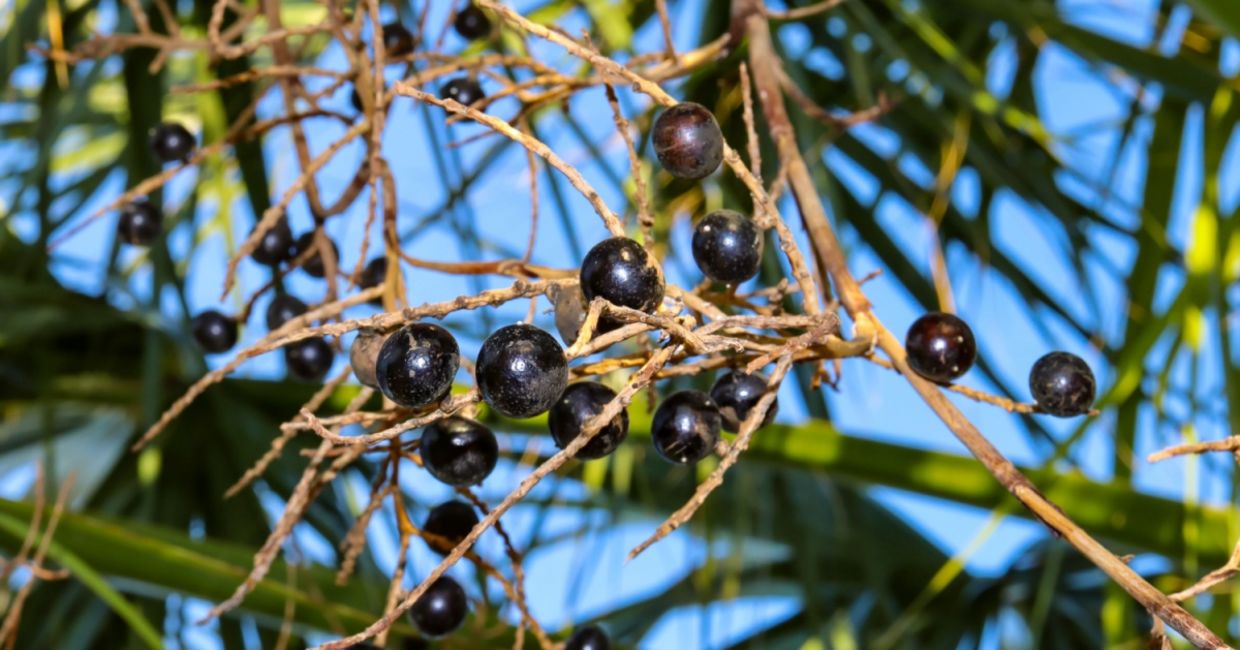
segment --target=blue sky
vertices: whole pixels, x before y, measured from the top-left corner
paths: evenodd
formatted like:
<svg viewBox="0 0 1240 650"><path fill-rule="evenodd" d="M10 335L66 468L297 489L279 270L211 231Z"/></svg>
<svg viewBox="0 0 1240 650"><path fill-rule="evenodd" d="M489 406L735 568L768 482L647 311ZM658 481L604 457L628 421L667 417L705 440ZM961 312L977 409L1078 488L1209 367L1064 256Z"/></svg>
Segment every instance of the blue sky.
<svg viewBox="0 0 1240 650"><path fill-rule="evenodd" d="M565 545L532 556L528 566L533 610L550 629L606 610L678 577L667 566L692 566L708 552L687 533L677 533L632 564L624 565L625 552L659 522L638 520L596 540L588 552L594 571L578 590L572 580L584 550ZM1032 361L1051 349L1066 349L1087 358L1105 387L1109 370L1089 344L1050 319L1048 329L1012 316L1028 308L998 276L958 250L947 251L959 313L974 325L981 351L1011 386L1023 386ZM1126 101L1104 74L1054 44L1044 49L1036 71L1042 117L1052 133L1063 140L1056 151L1087 179L1100 180L1116 153L1118 126ZM963 449L899 377L865 362L847 362L839 393L827 397L836 426L847 432L917 447L963 453ZM437 210L445 195L424 119L442 119L438 109L423 110L405 98L391 110L384 151L397 175L402 229ZM992 207L996 241L1074 314L1090 313L1082 292L1070 282L1059 241L1038 227L1043 216L1011 195ZM523 249L530 219L525 154L510 146L466 201L477 212L480 230L512 250ZM668 615L647 641L649 647L712 647L762 621L791 612L791 599L771 598L758 602L737 601ZM609 114L600 91L588 91L571 109L606 154L596 161L551 117L539 126L549 143L600 188L607 203L618 210L624 202L603 179L602 165L627 176L625 154L611 120L586 117ZM872 493L950 553L966 548L987 525L989 512L878 487ZM1079 24L1142 47L1151 41L1153 0L1062 2L1064 16ZM227 248L219 232L195 244L183 226L168 238L175 256L189 255L188 296L194 311L217 306ZM1095 240L1102 256L1091 268L1091 283L1113 310L1099 315L1096 328L1114 337L1122 326L1122 281L1105 268L1129 269L1134 263L1132 247L1099 231ZM1010 518L1000 522L966 561L970 572L992 574L1004 571L1018 551L1044 534L1039 525ZM1039 464L1046 450L1031 447L1019 421L1000 410L957 398L958 405L1000 449L1017 463ZM87 264L60 264L55 271L67 282L87 290L100 290L99 257L115 222L109 217L86 229L60 252ZM932 240L922 217L904 203L884 197L877 214L914 264L926 269ZM1179 175L1169 239L1183 247L1201 183L1199 130L1190 130ZM412 255L437 260L496 258L496 251L476 252L461 244L449 225L458 215L445 214L408 247ZM1120 152L1114 199L1103 209L1123 224L1137 219L1120 206L1139 201L1144 182L1141 146L1129 146ZM545 176L539 176L541 213L535 262L564 267L577 265L551 207ZM922 311L891 276L881 275L865 286L882 320L899 332ZM466 279L416 270L405 271L414 304L445 299L503 281ZM1110 431L1106 414L1077 448L1082 471L1096 479L1109 479ZM1136 467L1137 485L1150 492L1177 497L1185 492L1183 463ZM267 162L276 197L298 175L287 132L267 140ZM365 196L328 227L350 265L361 238ZM575 219L578 246L587 247L606 233L588 204L564 184L565 196ZM875 194L875 182L834 151L824 158L832 174L862 197ZM329 196L349 181L362 150L355 143L318 176ZM678 46L687 50L697 39L699 0L672 3ZM858 276L883 266L861 241L845 231L851 267ZM1225 210L1240 201L1240 148L1232 143L1223 193ZM138 269L130 286L109 292L118 305L145 301L150 291L150 273ZM994 56L987 80L995 94L1005 94L1012 53L1001 47ZM447 165L472 169L493 138L447 151ZM419 502L432 504L447 495L443 487L415 475L406 486ZM1227 501L1230 487L1216 474L1203 473L1198 488L1204 500ZM857 133L875 148L895 155L899 144L880 127L864 126ZM165 112L195 126L195 101L180 95L166 100ZM485 497L497 501L522 474L503 470L486 482ZM976 210L971 173L965 171L952 194L963 211ZM292 276L289 290L309 301L320 298L323 286L299 273ZM269 355L246 366L245 374L274 377L282 373L280 355ZM791 389L785 387L780 418L792 422L804 416ZM241 286L251 290L265 282L265 273L248 261L242 265ZM777 33L789 49L804 48L805 33L791 24ZM311 134L317 150L344 130L322 122ZM490 312L494 325L524 318L525 304ZM290 211L295 233L310 227L303 201L297 200ZM1202 438L1226 436L1217 421L1203 418L1195 423ZM656 28L638 32L639 49L658 49L662 40ZM568 61L561 49L535 41L535 52L554 63ZM180 314L172 294L161 296L163 312L151 316L170 322ZM175 202L197 181L192 172L179 178L169 192ZM432 568L434 558L418 548L412 563L414 575ZM329 549L308 536L304 545L310 558L329 559ZM1046 421L1056 438L1069 434L1077 421ZM261 337L262 302L242 343ZM16 76L19 84L39 83L39 70L29 65ZM1084 201L1098 202L1091 187L1065 180ZM1224 69L1240 68L1240 48L1229 44ZM622 90L629 113L649 105L642 98ZM450 133L455 140L477 134L477 125L456 125ZM378 547L390 546L390 529L372 526ZM1218 370L1208 365L1199 386L1218 386ZM559 493L589 497L584 487L566 481ZM319 64L341 68L341 53L333 48ZM682 251L690 236L683 222L672 240ZM252 222L242 217L231 234L239 242ZM667 271L672 280L695 281L673 264ZM518 508L509 525L517 531L529 520ZM430 25L442 19L447 4L435 3ZM462 339L463 353L472 358L478 341ZM571 15L562 24L571 32L585 24ZM347 112L348 90L339 91L334 102ZM1151 125L1147 119L1138 125L1138 137L1148 139ZM1170 31L1183 28L1187 13L1180 11ZM194 644L210 647L209 634L197 634ZM201 205L200 220L222 206ZM264 109L276 112L279 99L273 94ZM1178 281L1173 277L1159 288L1169 294ZM1218 358L1210 340L1202 358ZM929 173L904 164L916 179ZM454 35L448 35L447 48L463 45ZM478 326L469 319L448 319L457 325ZM230 210L247 211L243 201L233 201ZM966 380L975 386L983 383L976 372ZM785 201L784 214L795 215L795 206ZM496 112L509 115L513 105L501 105ZM235 295L224 306L236 308Z"/></svg>

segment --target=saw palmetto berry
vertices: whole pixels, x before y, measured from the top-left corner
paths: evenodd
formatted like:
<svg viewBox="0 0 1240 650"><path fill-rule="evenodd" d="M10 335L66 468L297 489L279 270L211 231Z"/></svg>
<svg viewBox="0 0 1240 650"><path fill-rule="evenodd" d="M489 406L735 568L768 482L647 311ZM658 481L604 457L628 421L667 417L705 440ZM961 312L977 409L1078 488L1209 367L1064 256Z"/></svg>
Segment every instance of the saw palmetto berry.
<svg viewBox="0 0 1240 650"><path fill-rule="evenodd" d="M659 306L664 296L665 288L663 273L658 264L639 243L626 237L612 237L597 243L586 255L580 267L580 282L581 290L587 302L597 297L619 306L631 308L647 313L653 313ZM601 330L613 329L624 322L604 314L599 321Z"/></svg>
<svg viewBox="0 0 1240 650"><path fill-rule="evenodd" d="M311 276L317 278L324 278L326 271L326 264L321 254L321 250L316 241L314 231L310 231L300 236L294 244L292 250L292 256L296 257L308 251L315 251L307 257L301 266L302 270ZM339 249L333 240L327 239L330 249L333 262L338 270L340 264Z"/></svg>
<svg viewBox="0 0 1240 650"><path fill-rule="evenodd" d="M652 131L652 144L659 162L674 177L693 180L704 178L714 172L720 166L723 156L723 134L712 113L702 105L691 102L683 102L663 111L655 121Z"/></svg>
<svg viewBox="0 0 1240 650"><path fill-rule="evenodd" d="M191 324L191 330L194 338L201 349L209 353L222 353L232 348L237 342L239 325L235 319L215 310L207 310L200 313L193 318Z"/></svg>
<svg viewBox="0 0 1240 650"><path fill-rule="evenodd" d="M391 334L381 348L376 365L376 378L380 391L395 403L408 408L421 409L439 402L449 393L459 365L459 347L454 337L443 327L430 323L412 323Z"/></svg>
<svg viewBox="0 0 1240 650"><path fill-rule="evenodd" d="M446 484L458 487L476 485L482 482L495 467L498 459L498 442L493 432L485 426L473 420L457 416L449 416L427 426L423 431L418 449L426 469L438 480Z"/></svg>
<svg viewBox="0 0 1240 650"><path fill-rule="evenodd" d="M657 408L652 419L651 433L655 449L665 459L678 464L696 463L712 453L718 441L723 419L715 402L705 393L695 390L682 390L667 397Z"/></svg>
<svg viewBox="0 0 1240 650"><path fill-rule="evenodd" d="M587 625L576 630L565 644L565 650L611 650L612 645L609 637L598 625Z"/></svg>
<svg viewBox="0 0 1240 650"><path fill-rule="evenodd" d="M181 124L174 122L163 122L152 130L150 136L150 147L155 156L162 162L185 162L195 147L195 137Z"/></svg>
<svg viewBox="0 0 1240 650"><path fill-rule="evenodd" d="M1038 406L1043 412L1060 417L1070 417L1088 413L1094 402L1096 391L1096 382L1092 371L1083 359L1068 352L1057 351L1046 354L1036 361L1031 370L1029 378L1030 390Z"/></svg>
<svg viewBox="0 0 1240 650"><path fill-rule="evenodd" d="M299 299L287 293L279 293L274 296L268 305L265 315L265 322L269 330L275 330L288 321L307 312L307 305Z"/></svg>
<svg viewBox="0 0 1240 650"><path fill-rule="evenodd" d="M388 269L388 259L384 256L379 256L370 260L363 268L359 280L359 286L363 289L368 289L382 285L386 281ZM383 303L382 296L370 300L369 303L380 307Z"/></svg>
<svg viewBox="0 0 1240 650"><path fill-rule="evenodd" d="M916 372L927 379L940 383L949 383L960 377L970 369L976 357L977 347L971 328L961 319L951 314L932 312L919 317L910 327L907 333L905 343L908 365Z"/></svg>
<svg viewBox="0 0 1240 650"><path fill-rule="evenodd" d="M378 382L376 372L378 357L386 338L381 332L367 328L361 328L350 347L350 366L355 376L360 383L371 388L378 388Z"/></svg>
<svg viewBox="0 0 1240 650"><path fill-rule="evenodd" d="M407 56L413 52L416 42L414 35L406 27L399 23L388 23L383 26L383 40L385 55L389 59Z"/></svg>
<svg viewBox="0 0 1240 650"><path fill-rule="evenodd" d="M582 434L585 426L592 418L601 413L604 407L616 397L616 392L599 382L580 382L568 386L550 410L548 423L551 434L557 446L562 449L566 447ZM629 421L627 411L623 409L608 422L577 452L576 457L586 459L601 458L613 452L627 437Z"/></svg>
<svg viewBox="0 0 1240 650"><path fill-rule="evenodd" d="M450 80L443 85L440 90L440 98L444 100L454 100L463 105L469 106L483 99L486 95L478 81L467 76L462 76Z"/></svg>
<svg viewBox="0 0 1240 650"><path fill-rule="evenodd" d="M547 411L556 401L564 390L568 379L567 361L563 349L553 336L543 330L528 324L515 324L501 328L490 335L481 346L475 365L478 388L484 401L498 412L511 418L526 418Z"/></svg>
<svg viewBox="0 0 1240 650"><path fill-rule="evenodd" d="M138 246L148 246L156 240L162 232L162 226L163 216L159 208L147 200L141 199L126 203L121 209L117 225L117 232L121 240L128 244Z"/></svg>
<svg viewBox="0 0 1240 650"><path fill-rule="evenodd" d="M309 382L318 382L324 378L332 366L334 359L334 351L329 343L323 337L312 337L288 344L284 349L285 360L288 370L295 378Z"/></svg>
<svg viewBox="0 0 1240 650"><path fill-rule="evenodd" d="M423 532L429 535L426 539L429 546L439 554L446 554L459 545L478 523L479 519L473 506L460 500L450 500L435 507L431 510L423 526Z"/></svg>
<svg viewBox="0 0 1240 650"><path fill-rule="evenodd" d="M731 210L717 210L702 218L695 227L692 242L692 253L699 269L710 279L724 284L737 284L755 277L760 269L763 251L762 232L754 221L741 213Z"/></svg>
<svg viewBox="0 0 1240 650"><path fill-rule="evenodd" d="M724 430L735 433L739 431L741 423L749 417L750 412L767 391L767 379L761 375L735 371L722 375L715 383L710 392L710 396L717 406L722 419L722 426ZM774 399L767 411L760 426L764 426L773 420L778 410L778 400Z"/></svg>
<svg viewBox="0 0 1240 650"><path fill-rule="evenodd" d="M461 11L457 13L454 22L455 31L462 37L468 40L475 40L488 36L491 30L491 22L487 15L470 1Z"/></svg>
<svg viewBox="0 0 1240 650"><path fill-rule="evenodd" d="M292 258L294 251L294 242L292 233L286 221L281 219L261 236L257 246L251 255L252 259L261 264L275 266Z"/></svg>
<svg viewBox="0 0 1240 650"><path fill-rule="evenodd" d="M426 590L411 607L409 614L416 628L423 634L432 638L445 636L456 630L464 622L469 610L468 600L464 590L457 581L448 576L442 576L429 586Z"/></svg>

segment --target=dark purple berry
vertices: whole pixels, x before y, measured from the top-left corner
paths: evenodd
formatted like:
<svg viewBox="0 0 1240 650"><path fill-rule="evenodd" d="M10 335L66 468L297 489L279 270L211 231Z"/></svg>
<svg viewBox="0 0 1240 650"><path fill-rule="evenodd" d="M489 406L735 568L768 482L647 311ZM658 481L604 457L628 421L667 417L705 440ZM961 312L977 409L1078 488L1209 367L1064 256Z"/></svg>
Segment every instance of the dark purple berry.
<svg viewBox="0 0 1240 650"><path fill-rule="evenodd" d="M268 305L265 316L266 325L269 330L275 330L288 321L304 314L307 310L307 305L299 299L289 294L281 293L274 296Z"/></svg>
<svg viewBox="0 0 1240 650"><path fill-rule="evenodd" d="M491 21L483 11L471 2L456 15L454 22L454 27L458 34L468 40L475 40L487 36L491 30Z"/></svg>
<svg viewBox="0 0 1240 650"><path fill-rule="evenodd" d="M1096 388L1096 381L1092 371L1083 359L1071 353L1057 351L1046 354L1036 361L1031 370L1029 381L1030 389L1038 406L1043 412L1060 417L1069 417L1088 413L1094 403Z"/></svg>
<svg viewBox="0 0 1240 650"><path fill-rule="evenodd" d="M485 95L479 83L471 78L463 76L450 80L440 88L440 98L444 100L452 99L465 106L469 106L483 99Z"/></svg>
<svg viewBox="0 0 1240 650"><path fill-rule="evenodd" d="M364 289L368 289L382 285L386 280L387 276L388 264L387 258L383 256L379 256L370 260L363 269L359 279L360 288ZM371 300L370 303L379 306L383 304L383 297L378 297Z"/></svg>
<svg viewBox="0 0 1240 650"><path fill-rule="evenodd" d="M719 438L722 418L714 401L703 392L695 390L683 390L669 396L656 408L651 425L651 433L656 451L663 457L672 462L682 464L696 463L712 453Z"/></svg>
<svg viewBox="0 0 1240 650"><path fill-rule="evenodd" d="M750 374L737 371L728 373L720 377L711 389L710 396L717 406L721 415L723 430L735 433L739 431L741 422L745 420L767 390L767 380L761 374ZM773 420L778 410L778 400L774 399L759 426L765 426Z"/></svg>
<svg viewBox="0 0 1240 650"><path fill-rule="evenodd" d="M753 220L733 210L718 210L707 215L696 225L692 242L692 253L699 268L709 279L726 284L739 284L758 275L762 259L763 247L762 233Z"/></svg>
<svg viewBox="0 0 1240 650"><path fill-rule="evenodd" d="M410 610L410 616L417 629L423 634L429 637L442 637L456 630L464 621L469 609L467 597L462 587L452 577L442 576L428 587L421 597L414 603Z"/></svg>
<svg viewBox="0 0 1240 650"><path fill-rule="evenodd" d="M181 124L173 122L164 122L155 127L152 131L150 137L150 146L155 156L162 162L184 162L189 156L195 145L195 140L192 134Z"/></svg>
<svg viewBox="0 0 1240 650"><path fill-rule="evenodd" d="M263 234L251 256L258 263L270 266L275 266L292 258L294 250L292 233L286 221L282 219Z"/></svg>
<svg viewBox="0 0 1240 650"><path fill-rule="evenodd" d="M383 38L385 57L389 59L404 57L412 53L415 46L415 39L412 33L405 27L398 23L388 23L383 26Z"/></svg>
<svg viewBox="0 0 1240 650"><path fill-rule="evenodd" d="M290 373L296 378L304 381L313 382L321 381L330 369L334 360L334 352L330 344L323 337L311 337L287 345L284 350L286 364Z"/></svg>
<svg viewBox="0 0 1240 650"><path fill-rule="evenodd" d="M302 264L301 268L308 274L316 278L324 278L326 271L326 265L322 257L320 248L316 244L315 233L311 231L303 234L298 238L293 247L293 257L296 257L309 250L315 250ZM328 239L333 260L338 269L340 260L338 247L332 240Z"/></svg>
<svg viewBox="0 0 1240 650"><path fill-rule="evenodd" d="M192 333L200 348L209 353L221 353L227 351L236 344L238 337L238 324L235 319L214 310L208 310L200 313L193 318L191 325Z"/></svg>
<svg viewBox="0 0 1240 650"><path fill-rule="evenodd" d="M909 328L905 343L908 365L916 372L927 379L940 383L948 383L958 378L970 369L976 357L976 343L970 327L961 319L951 314L932 312L919 317Z"/></svg>
<svg viewBox="0 0 1240 650"><path fill-rule="evenodd" d="M599 242L586 255L580 270L580 284L582 292L588 303L598 296L615 305L627 307L648 313L656 311L662 301L665 289L663 275L659 266L640 244L631 239L623 237L612 237ZM605 315L600 320L601 329L613 329L624 322Z"/></svg>
<svg viewBox="0 0 1240 650"><path fill-rule="evenodd" d="M526 324L515 324L501 328L490 335L482 344L476 362L477 385L485 402L502 415L514 418L527 418L546 411L554 404L566 387L568 376L567 363L562 346L545 330Z"/></svg>
<svg viewBox="0 0 1240 650"><path fill-rule="evenodd" d="M438 541L427 538L428 545L439 554L446 554L459 545L478 523L479 519L475 510L471 505L459 500L451 500L437 506L431 510L423 527L423 532L438 537Z"/></svg>
<svg viewBox="0 0 1240 650"><path fill-rule="evenodd" d="M723 137L719 126L711 112L702 105L691 102L684 102L663 111L655 121L652 132L652 142L657 158L665 169L675 177L693 180L704 178L714 172L721 164L723 152Z"/></svg>
<svg viewBox="0 0 1240 650"><path fill-rule="evenodd" d="M611 645L610 639L604 631L596 625L587 625L575 631L565 645L565 650L611 650Z"/></svg>
<svg viewBox="0 0 1240 650"><path fill-rule="evenodd" d="M443 327L430 323L411 323L389 336L380 350L376 367L377 384L382 393L394 402L407 408L420 409L439 402L450 392L459 364L459 347L453 336Z"/></svg>
<svg viewBox="0 0 1240 650"><path fill-rule="evenodd" d="M568 386L549 412L549 429L558 447L563 449L579 436L590 419L597 415L616 396L615 392L603 384L595 382L580 382ZM628 432L628 415L626 410L621 410L619 414L609 422L576 454L576 458L589 459L602 458L615 450L626 439Z"/></svg>
<svg viewBox="0 0 1240 650"><path fill-rule="evenodd" d="M498 444L494 432L476 421L457 416L450 416L432 423L423 430L419 449L425 468L438 480L446 484L459 487L479 484L494 470L498 459Z"/></svg>
<svg viewBox="0 0 1240 650"><path fill-rule="evenodd" d="M378 383L376 372L378 357L386 338L383 334L375 330L364 328L359 331L350 348L350 365L357 380L364 385L378 389Z"/></svg>
<svg viewBox="0 0 1240 650"><path fill-rule="evenodd" d="M118 234L123 241L131 245L146 246L155 241L162 232L162 214L158 208L145 199L141 199L125 204L121 209L120 215L117 226Z"/></svg>

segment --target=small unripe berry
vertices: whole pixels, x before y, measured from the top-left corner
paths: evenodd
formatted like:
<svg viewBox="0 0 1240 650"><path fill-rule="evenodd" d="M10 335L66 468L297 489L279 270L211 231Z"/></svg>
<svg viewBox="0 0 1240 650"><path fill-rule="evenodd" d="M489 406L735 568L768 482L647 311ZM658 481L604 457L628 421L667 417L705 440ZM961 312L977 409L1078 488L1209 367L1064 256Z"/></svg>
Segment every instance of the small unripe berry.
<svg viewBox="0 0 1240 650"><path fill-rule="evenodd" d="M1043 412L1060 417L1069 417L1088 413L1094 403L1096 388L1096 381L1092 371L1083 359L1071 353L1058 351L1046 354L1035 362L1031 370L1029 381L1030 389L1038 406Z"/></svg>
<svg viewBox="0 0 1240 650"><path fill-rule="evenodd" d="M958 378L970 369L976 357L976 343L970 327L961 319L951 314L932 312L919 317L909 328L905 344L908 365L916 372L927 379L940 383L948 383Z"/></svg>
<svg viewBox="0 0 1240 650"><path fill-rule="evenodd" d="M195 140L192 134L181 124L173 122L164 122L155 127L152 131L150 137L150 144L153 154L162 162L184 162L189 156L195 145Z"/></svg>
<svg viewBox="0 0 1240 650"><path fill-rule="evenodd" d="M449 393L459 366L459 347L453 336L443 327L430 323L412 323L390 335L380 350L376 367L376 377L380 391L395 403L408 408L420 409L439 402Z"/></svg>
<svg viewBox="0 0 1240 650"><path fill-rule="evenodd" d="M464 622L469 610L468 600L462 587L450 576L442 576L433 583L412 606L409 612L412 620L418 630L428 637L442 637L454 631Z"/></svg>
<svg viewBox="0 0 1240 650"><path fill-rule="evenodd" d="M663 457L672 462L682 464L696 463L712 453L718 440L722 422L717 405L706 394L696 390L683 390L668 396L657 408L652 419L651 433L656 451Z"/></svg>
<svg viewBox="0 0 1240 650"><path fill-rule="evenodd" d="M477 386L487 404L503 415L515 418L526 418L546 411L555 403L567 385L567 361L562 347L548 332L527 324L513 324L497 330L486 339L480 349L476 363Z"/></svg>
<svg viewBox="0 0 1240 650"><path fill-rule="evenodd" d="M714 172L721 165L723 154L723 138L721 130L712 113L702 105L691 102L684 102L663 111L655 121L652 131L652 142L655 153L662 166L672 175L679 178L694 180L703 178Z"/></svg>
<svg viewBox="0 0 1240 650"><path fill-rule="evenodd" d="M191 324L192 333L200 348L209 353L221 353L227 351L236 344L238 337L238 324L236 320L215 310L206 310L194 317Z"/></svg>
<svg viewBox="0 0 1240 650"><path fill-rule="evenodd" d="M623 237L612 237L599 242L586 255L580 270L580 286L587 303L596 297L600 297L615 305L626 307L653 314L662 302L665 289L663 274L658 264L637 241ZM601 330L613 329L624 322L605 315L599 321Z"/></svg>
<svg viewBox="0 0 1240 650"><path fill-rule="evenodd" d="M498 459L498 443L494 434L490 429L476 421L457 416L450 416L433 423L425 428L421 437L419 449L425 468L438 480L446 484L459 487L479 484L494 470Z"/></svg>
<svg viewBox="0 0 1240 650"><path fill-rule="evenodd" d="M728 373L720 377L711 389L710 396L717 406L721 415L723 430L735 433L739 431L741 423L748 418L749 414L766 392L767 388L767 380L761 374L750 374L737 371ZM778 399L774 399L760 426L764 426L773 420L778 410Z"/></svg>
<svg viewBox="0 0 1240 650"><path fill-rule="evenodd" d="M753 220L733 210L718 210L707 215L696 225L692 242L692 253L699 268L709 279L726 284L738 284L756 276L760 269L764 245L761 231Z"/></svg>
<svg viewBox="0 0 1240 650"><path fill-rule="evenodd" d="M549 412L549 429L558 447L563 449L573 442L582 432L586 424L604 408L617 395L614 391L599 382L580 382L568 386ZM583 447L577 452L576 457L586 459L602 458L615 450L626 439L628 432L628 415L626 410L621 410L619 414L609 422Z"/></svg>
<svg viewBox="0 0 1240 650"><path fill-rule="evenodd" d="M162 223L163 215L157 207L144 198L126 204L122 207L117 225L118 236L125 242L131 245L146 246L155 241L162 232Z"/></svg>

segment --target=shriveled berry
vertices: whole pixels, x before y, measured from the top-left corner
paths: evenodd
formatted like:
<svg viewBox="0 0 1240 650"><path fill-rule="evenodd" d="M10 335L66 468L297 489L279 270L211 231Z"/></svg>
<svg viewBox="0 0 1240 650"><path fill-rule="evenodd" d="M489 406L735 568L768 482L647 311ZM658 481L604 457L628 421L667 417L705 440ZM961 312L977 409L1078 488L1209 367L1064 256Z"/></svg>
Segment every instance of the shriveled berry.
<svg viewBox="0 0 1240 650"><path fill-rule="evenodd" d="M686 464L698 462L712 453L719 438L722 418L714 401L705 393L695 390L683 390L669 396L657 408L652 419L651 433L656 451L664 458L675 463Z"/></svg>
<svg viewBox="0 0 1240 650"><path fill-rule="evenodd" d="M567 363L562 346L545 330L526 324L515 324L501 328L488 336L481 346L476 363L477 386L487 404L503 415L515 418L526 418L546 411L555 403L567 385Z"/></svg>
<svg viewBox="0 0 1240 650"><path fill-rule="evenodd" d="M587 302L600 297L615 305L626 307L653 314L662 301L665 289L662 271L654 259L634 240L624 237L612 237L599 242L587 254L581 265L580 274L580 287ZM601 330L612 329L624 322L605 315L600 320Z"/></svg>
<svg viewBox="0 0 1240 650"><path fill-rule="evenodd" d="M587 309L585 300L579 285L559 285L559 291L553 295L555 322L558 333L566 345L572 345L576 340L586 316Z"/></svg>
<svg viewBox="0 0 1240 650"><path fill-rule="evenodd" d="M440 88L440 98L444 100L452 99L465 106L469 106L483 99L485 95L479 83L470 77L461 76L448 81Z"/></svg>
<svg viewBox="0 0 1240 650"><path fill-rule="evenodd" d="M695 228L692 243L692 252L699 269L711 280L727 284L738 284L756 276L760 269L764 245L761 231L753 220L733 210L716 210L700 220Z"/></svg>
<svg viewBox="0 0 1240 650"><path fill-rule="evenodd" d="M491 30L491 21L482 10L470 2L456 15L454 22L454 28L459 35L468 40L475 40L487 36Z"/></svg>
<svg viewBox="0 0 1240 650"><path fill-rule="evenodd" d="M675 177L693 180L704 178L714 172L721 165L723 152L723 138L721 130L712 113L702 105L691 102L683 102L663 111L655 121L652 131L652 143L657 157L664 168Z"/></svg>
<svg viewBox="0 0 1240 650"><path fill-rule="evenodd" d="M383 40L386 59L397 58L407 56L413 52L415 45L415 37L407 28L398 23L388 23L383 26Z"/></svg>
<svg viewBox="0 0 1240 650"><path fill-rule="evenodd" d="M378 389L378 383L376 372L378 357L386 338L381 332L368 328L364 328L359 331L350 348L350 365L357 380L364 385Z"/></svg>
<svg viewBox="0 0 1240 650"><path fill-rule="evenodd" d="M268 305L265 316L265 321L269 330L275 330L288 321L304 314L307 310L307 305L299 299L287 293L281 293L274 296Z"/></svg>
<svg viewBox="0 0 1240 650"><path fill-rule="evenodd" d="M566 447L581 434L586 424L604 408L617 395L614 391L599 382L580 382L568 386L549 412L549 429L558 447L562 449ZM577 452L576 457L586 459L602 458L615 450L626 439L628 432L628 415L626 410L621 410L619 414L604 426L588 443Z"/></svg>
<svg viewBox="0 0 1240 650"><path fill-rule="evenodd" d="M459 364L459 347L454 337L443 327L430 323L412 323L390 335L381 348L376 367L376 376L379 388L384 395L401 406L418 409L437 403L450 392Z"/></svg>
<svg viewBox="0 0 1240 650"><path fill-rule="evenodd" d="M158 207L143 198L126 204L122 207L117 225L118 236L125 242L131 245L142 246L147 246L156 240L162 232L162 222L163 216Z"/></svg>
<svg viewBox="0 0 1240 650"><path fill-rule="evenodd" d="M441 539L433 540L427 537L427 543L432 549L441 554L446 554L459 545L479 521L477 514L473 506L460 500L450 500L439 505L431 510L423 527L423 531Z"/></svg>
<svg viewBox="0 0 1240 650"><path fill-rule="evenodd" d="M429 637L442 637L456 630L464 621L469 609L467 597L462 587L450 576L442 576L434 582L412 606L410 610L410 616L417 629L423 634Z"/></svg>
<svg viewBox="0 0 1240 650"><path fill-rule="evenodd" d="M611 650L610 638L598 625L587 625L575 631L565 645L565 650Z"/></svg>
<svg viewBox="0 0 1240 650"><path fill-rule="evenodd" d="M304 381L313 382L321 381L330 369L334 360L334 352L330 344L323 337L313 337L289 344L284 349L286 364L290 373L296 378Z"/></svg>
<svg viewBox="0 0 1240 650"><path fill-rule="evenodd" d="M419 450L425 467L436 479L446 484L459 487L479 484L493 471L498 459L498 444L494 432L476 421L457 416L450 416L432 423L423 430Z"/></svg>
<svg viewBox="0 0 1240 650"><path fill-rule="evenodd" d="M236 344L238 337L238 324L236 320L215 310L206 310L195 316L191 323L192 333L200 348L209 353L221 353L227 351Z"/></svg>
<svg viewBox="0 0 1240 650"><path fill-rule="evenodd" d="M940 383L948 383L958 378L970 369L976 357L976 343L970 327L961 319L951 314L932 312L919 317L909 328L905 344L908 364L913 370L927 379Z"/></svg>
<svg viewBox="0 0 1240 650"><path fill-rule="evenodd" d="M1057 351L1046 354L1036 361L1031 370L1029 381L1030 389L1037 404L1042 411L1058 417L1068 417L1085 414L1092 408L1096 392L1096 382L1092 371L1082 358L1067 352Z"/></svg>
<svg viewBox="0 0 1240 650"><path fill-rule="evenodd" d="M710 396L717 406L721 415L723 429L734 433L739 431L740 423L744 421L766 392L767 386L767 379L759 374L752 374L737 371L727 373L719 378L711 389ZM760 426L768 425L774 418L778 410L778 399L774 399Z"/></svg>
<svg viewBox="0 0 1240 650"><path fill-rule="evenodd" d="M275 266L290 259L294 253L293 239L291 231L286 221L282 219L263 234L259 241L258 245L251 255L252 259L261 264Z"/></svg>
<svg viewBox="0 0 1240 650"><path fill-rule="evenodd" d="M162 162L183 162L188 158L195 145L195 140L192 134L181 124L173 122L164 122L155 127L151 132L150 139L150 146L155 156Z"/></svg>

